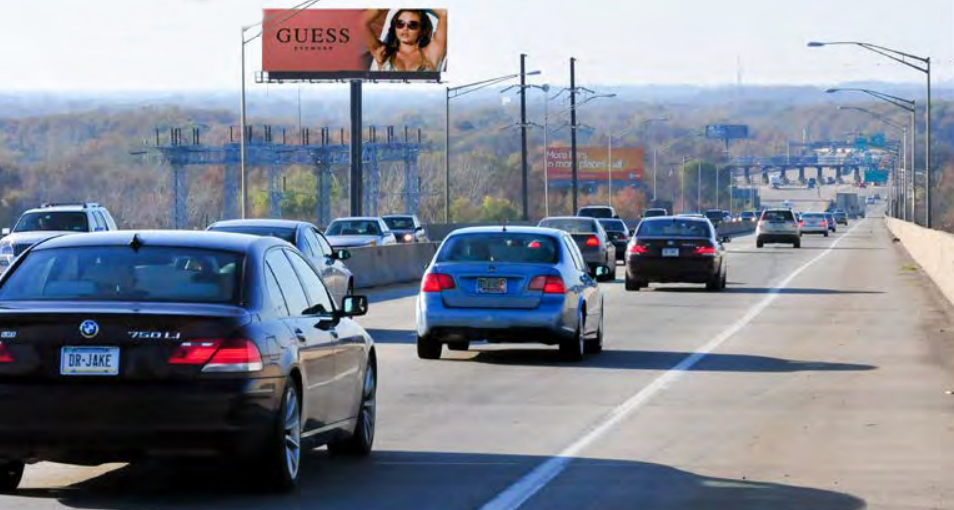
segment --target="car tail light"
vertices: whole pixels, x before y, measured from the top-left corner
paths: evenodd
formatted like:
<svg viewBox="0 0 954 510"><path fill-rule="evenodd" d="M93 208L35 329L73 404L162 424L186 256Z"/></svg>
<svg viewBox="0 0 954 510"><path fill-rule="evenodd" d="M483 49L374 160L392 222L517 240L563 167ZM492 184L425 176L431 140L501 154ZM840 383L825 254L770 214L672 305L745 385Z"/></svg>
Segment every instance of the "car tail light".
<svg viewBox="0 0 954 510"><path fill-rule="evenodd" d="M639 255L644 255L648 253L648 250L646 246L637 243L633 243L630 247L629 252L630 254Z"/></svg>
<svg viewBox="0 0 954 510"><path fill-rule="evenodd" d="M717 252L715 247L709 246L697 246L694 251L694 255L707 256L715 256Z"/></svg>
<svg viewBox="0 0 954 510"><path fill-rule="evenodd" d="M429 273L424 276L424 279L422 285L422 292L438 292L455 288L454 280L450 275L439 273Z"/></svg>
<svg viewBox="0 0 954 510"><path fill-rule="evenodd" d="M825 227L828 226L828 222L826 221L821 221L821 226Z"/></svg>
<svg viewBox="0 0 954 510"><path fill-rule="evenodd" d="M800 221L799 224L800 227L804 227L806 223L804 221Z"/></svg>
<svg viewBox="0 0 954 510"><path fill-rule="evenodd" d="M595 236L591 236L585 241L586 246L593 247L598 247L600 244L599 239Z"/></svg>
<svg viewBox="0 0 954 510"><path fill-rule="evenodd" d="M2 342L0 342L0 363L13 363L14 359L10 351L6 348Z"/></svg>
<svg viewBox="0 0 954 510"><path fill-rule="evenodd" d="M264 369L260 351L253 341L246 339L233 339L223 340L215 339L207 340L203 339L183 343L179 346L169 359L169 364L192 365L204 365L202 372L254 372Z"/></svg>
<svg viewBox="0 0 954 510"><path fill-rule="evenodd" d="M528 287L529 290L539 290L546 294L565 294L566 291L564 283L561 277L554 275L540 275L532 278Z"/></svg>

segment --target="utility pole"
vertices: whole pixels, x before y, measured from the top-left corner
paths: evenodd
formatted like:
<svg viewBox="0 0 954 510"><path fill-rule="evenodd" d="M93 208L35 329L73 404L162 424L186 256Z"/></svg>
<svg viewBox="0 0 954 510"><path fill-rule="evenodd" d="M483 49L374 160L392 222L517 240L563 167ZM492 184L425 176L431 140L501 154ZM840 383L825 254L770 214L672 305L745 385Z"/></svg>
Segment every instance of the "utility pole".
<svg viewBox="0 0 954 510"><path fill-rule="evenodd" d="M362 80L351 80L350 85L350 109L351 137L350 164L351 168L350 177L351 194L350 199L350 215L355 216L362 216L363 182L362 153Z"/></svg>
<svg viewBox="0 0 954 510"><path fill-rule="evenodd" d="M571 176L572 210L571 214L576 214L578 207L578 169L577 146L577 126L576 103L576 97L577 91L575 81L575 57L570 57L570 99L571 105L570 109L571 121L571 151L572 171Z"/></svg>
<svg viewBox="0 0 954 510"><path fill-rule="evenodd" d="M527 128L526 105L526 70L525 63L527 54L520 54L520 106L521 118L520 122L521 138L521 161L522 183L522 218L524 222L529 221L528 178L528 169Z"/></svg>
<svg viewBox="0 0 954 510"><path fill-rule="evenodd" d="M682 164L680 174L680 212L686 212L685 203L685 173L686 165L688 157L684 155L682 160ZM675 214L674 210L669 212L672 214Z"/></svg>
<svg viewBox="0 0 954 510"><path fill-rule="evenodd" d="M697 206L698 210L697 212L702 213L701 190L701 168L702 164L701 159L697 163Z"/></svg>

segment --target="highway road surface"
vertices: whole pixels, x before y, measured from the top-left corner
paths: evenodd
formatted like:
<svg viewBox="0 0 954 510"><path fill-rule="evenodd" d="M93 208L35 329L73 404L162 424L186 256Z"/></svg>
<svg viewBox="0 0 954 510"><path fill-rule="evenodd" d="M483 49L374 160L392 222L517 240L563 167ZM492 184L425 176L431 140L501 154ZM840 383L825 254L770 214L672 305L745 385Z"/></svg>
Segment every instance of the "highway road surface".
<svg viewBox="0 0 954 510"><path fill-rule="evenodd" d="M829 238L807 237L799 250L779 245L756 250L752 235L730 243L729 287L725 293L709 293L696 286L672 285L626 294L620 278L606 285L606 351L581 363L562 362L555 348L540 346L476 346L469 352L447 353L438 361L418 360L413 343L415 287L398 288L374 294L371 313L361 321L377 339L381 380L378 437L373 455L361 460L330 458L323 449L307 455L300 491L283 497L257 493L224 466L155 464L72 467L46 463L28 467L23 491L0 499L1 509L260 509L545 510L620 509L749 510L954 509L954 311L892 238L880 218L867 218Z"/></svg>

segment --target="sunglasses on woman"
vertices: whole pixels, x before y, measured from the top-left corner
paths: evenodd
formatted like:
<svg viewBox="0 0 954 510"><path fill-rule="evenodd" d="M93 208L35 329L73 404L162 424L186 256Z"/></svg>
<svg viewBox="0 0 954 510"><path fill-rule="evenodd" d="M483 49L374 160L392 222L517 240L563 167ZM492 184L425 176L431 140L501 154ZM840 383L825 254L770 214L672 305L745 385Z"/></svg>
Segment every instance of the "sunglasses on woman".
<svg viewBox="0 0 954 510"><path fill-rule="evenodd" d="M400 19L395 21L395 27L399 29L404 29L405 27L411 30L415 30L419 29L421 25L419 21L412 21L406 22Z"/></svg>

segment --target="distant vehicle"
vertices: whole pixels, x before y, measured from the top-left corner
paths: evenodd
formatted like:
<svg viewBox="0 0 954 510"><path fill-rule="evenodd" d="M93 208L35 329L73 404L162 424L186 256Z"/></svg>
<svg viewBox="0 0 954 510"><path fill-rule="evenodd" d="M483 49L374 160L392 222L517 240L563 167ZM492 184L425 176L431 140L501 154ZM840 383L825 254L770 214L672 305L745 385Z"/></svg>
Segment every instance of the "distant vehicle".
<svg viewBox="0 0 954 510"><path fill-rule="evenodd" d="M837 232L837 223L833 213L831 212L825 212L824 215L825 215L829 230L834 233Z"/></svg>
<svg viewBox="0 0 954 510"><path fill-rule="evenodd" d="M598 220L603 227L614 246L616 254L615 257L616 261L624 260L625 251L630 235L629 229L623 221L619 219L607 218L603 218Z"/></svg>
<svg viewBox="0 0 954 510"><path fill-rule="evenodd" d="M429 241L425 229L416 215L403 215L396 214L381 216L385 223L390 229L395 236L398 243L425 242Z"/></svg>
<svg viewBox="0 0 954 510"><path fill-rule="evenodd" d="M676 217L659 217L641 220L627 248L625 287L626 291L637 291L653 282L666 283L684 282L689 283L705 283L708 290L719 291L726 287L727 267L723 242L728 242L728 236L718 241L716 231L711 222L702 218Z"/></svg>
<svg viewBox="0 0 954 510"><path fill-rule="evenodd" d="M858 193L854 192L837 192L835 200L835 208L846 212L849 218L855 219L861 214L861 207Z"/></svg>
<svg viewBox="0 0 954 510"><path fill-rule="evenodd" d="M676 215L678 217L685 217L702 218L706 218L705 214L694 212L684 212Z"/></svg>
<svg viewBox="0 0 954 510"><path fill-rule="evenodd" d="M538 227L554 228L569 233L579 248L585 262L589 266L591 275L597 277L601 280L611 280L615 278L616 252L615 246L598 220L594 218L580 217L548 217L539 222ZM600 276L598 272L598 267L603 267L608 270Z"/></svg>
<svg viewBox="0 0 954 510"><path fill-rule="evenodd" d="M346 217L333 220L325 230L325 235L332 247L337 248L363 247L396 244L396 238L387 225L380 217Z"/></svg>
<svg viewBox="0 0 954 510"><path fill-rule="evenodd" d="M817 183L816 178L809 178L808 181L808 189L813 189L816 187Z"/></svg>
<svg viewBox="0 0 954 510"><path fill-rule="evenodd" d="M827 219L825 213L817 212L807 212L801 215L799 226L800 234L822 234L827 238L829 234L829 228Z"/></svg>
<svg viewBox="0 0 954 510"><path fill-rule="evenodd" d="M789 208L795 207L794 206L794 202L793 202L790 200L784 200L782 203L782 207Z"/></svg>
<svg viewBox="0 0 954 510"><path fill-rule="evenodd" d="M614 207L610 206L591 205L589 206L585 206L578 209L576 216L598 218L619 218L619 217Z"/></svg>
<svg viewBox="0 0 954 510"><path fill-rule="evenodd" d="M742 211L740 214L740 220L744 222L753 222L757 220L758 216L757 211Z"/></svg>
<svg viewBox="0 0 954 510"><path fill-rule="evenodd" d="M836 184L836 178L834 177L828 177L827 179L827 183L828 185L832 185Z"/></svg>
<svg viewBox="0 0 954 510"><path fill-rule="evenodd" d="M782 179L778 176L773 176L770 181L771 187L774 189L778 189L782 183Z"/></svg>
<svg viewBox="0 0 954 510"><path fill-rule="evenodd" d="M41 241L62 235L74 233L84 233L117 230L117 225L107 209L97 203L45 203L38 208L30 209L22 214L13 228L3 228L0 235L0 275L12 264L14 259L30 247Z"/></svg>
<svg viewBox="0 0 954 510"><path fill-rule="evenodd" d="M665 209L661 208L649 208L644 211L642 215L643 218L647 218L663 216L667 216L669 212Z"/></svg>
<svg viewBox="0 0 954 510"><path fill-rule="evenodd" d="M730 214L726 211L715 209L705 211L704 216L709 219L712 224L717 228L723 223L725 223L731 220Z"/></svg>
<svg viewBox="0 0 954 510"><path fill-rule="evenodd" d="M794 214L790 209L778 209L766 209L762 214L756 229L756 247L761 248L767 243L777 243L792 244L794 248L800 248L799 227Z"/></svg>
<svg viewBox="0 0 954 510"><path fill-rule="evenodd" d="M456 230L445 239L434 259L425 272L417 301L416 326L418 356L423 359L439 359L444 343L452 350L467 350L472 341L540 343L559 346L561 354L569 360L581 361L586 353L600 353L603 348L603 295L595 279L591 277L579 249L570 234L556 229L532 227L473 227ZM600 265L596 277L601 277L608 271Z"/></svg>
<svg viewBox="0 0 954 510"><path fill-rule="evenodd" d="M345 249L333 249L323 234L311 223L299 221L271 219L238 219L220 221L209 226L206 230L276 237L294 245L314 266L338 304L343 304L345 297L353 294L354 286L353 274L342 261L350 259L351 253Z"/></svg>
<svg viewBox="0 0 954 510"><path fill-rule="evenodd" d="M333 453L364 456L372 451L376 416L377 369L372 336L351 318L367 313L367 298L350 296L339 310L313 268L295 247L279 239L217 232L167 231L119 231L63 236L48 240L19 256L0 282L0 329L17 333L0 341L0 368L4 386L0 401L0 493L12 492L19 484L25 462L48 461L86 465L134 461L154 455L189 458L216 455L242 467L246 486L285 491L295 489L306 452L325 443Z"/></svg>
<svg viewBox="0 0 954 510"><path fill-rule="evenodd" d="M866 196L865 203L868 205L876 204L877 202L877 200L873 197L875 196L868 196L867 198Z"/></svg>
<svg viewBox="0 0 954 510"><path fill-rule="evenodd" d="M838 224L848 225L848 214L843 210L838 209L833 212L833 216Z"/></svg>

